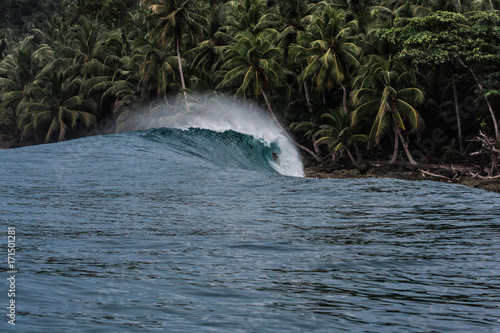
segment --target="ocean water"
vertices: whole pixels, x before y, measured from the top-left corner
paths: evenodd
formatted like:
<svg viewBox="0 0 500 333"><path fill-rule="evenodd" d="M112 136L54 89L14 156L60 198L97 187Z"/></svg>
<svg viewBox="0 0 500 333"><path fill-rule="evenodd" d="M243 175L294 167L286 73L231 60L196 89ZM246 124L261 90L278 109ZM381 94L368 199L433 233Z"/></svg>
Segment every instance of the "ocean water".
<svg viewBox="0 0 500 333"><path fill-rule="evenodd" d="M179 126L84 138L67 142L0 151L0 210L2 255L0 293L2 308L0 332L470 332L500 332L500 195L467 187L425 181L413 182L391 179L326 180L304 178L298 154L277 129L257 127L261 133L232 128L183 128ZM8 323L8 294L7 239L8 227L15 227L16 237L15 326Z"/></svg>

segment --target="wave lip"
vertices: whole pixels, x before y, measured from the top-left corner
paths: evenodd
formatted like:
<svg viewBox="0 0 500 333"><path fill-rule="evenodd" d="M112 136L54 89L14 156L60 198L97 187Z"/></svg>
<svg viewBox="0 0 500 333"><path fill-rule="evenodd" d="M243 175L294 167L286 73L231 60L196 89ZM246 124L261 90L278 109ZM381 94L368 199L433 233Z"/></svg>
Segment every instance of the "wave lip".
<svg viewBox="0 0 500 333"><path fill-rule="evenodd" d="M189 145L191 139L196 141L202 137L204 141L198 143L198 153L203 156L205 150L209 150L216 154L218 163L222 162L228 166L234 165L233 160L243 162L245 168L249 168L248 161L257 163L253 166L260 169L265 161L266 168L287 176L304 177L303 167L301 158L295 146L289 139L284 129L274 122L268 114L258 107L219 97L215 98L199 96L197 101L192 101L189 112L185 108L178 105L159 105L153 111L145 116L131 120L127 127L139 130L162 129L158 132L151 132L152 135L158 135L164 129L171 129L184 130L192 136L189 140L179 132L175 132ZM220 147L213 147L210 139L222 145L228 145L233 147L222 152ZM273 159L273 152L276 156ZM204 156L210 160L212 158ZM222 133L217 135L213 133Z"/></svg>
<svg viewBox="0 0 500 333"><path fill-rule="evenodd" d="M289 162L282 157L286 155L281 148L279 141L267 142L266 140L231 130L223 131L219 132L207 129L195 128L190 128L186 130L169 128L156 128L145 131L138 132L140 137L162 144L167 149L179 154L185 155L206 161L213 165L228 168L239 168L249 170L272 172L293 176L303 176L299 173L294 175L284 164Z"/></svg>

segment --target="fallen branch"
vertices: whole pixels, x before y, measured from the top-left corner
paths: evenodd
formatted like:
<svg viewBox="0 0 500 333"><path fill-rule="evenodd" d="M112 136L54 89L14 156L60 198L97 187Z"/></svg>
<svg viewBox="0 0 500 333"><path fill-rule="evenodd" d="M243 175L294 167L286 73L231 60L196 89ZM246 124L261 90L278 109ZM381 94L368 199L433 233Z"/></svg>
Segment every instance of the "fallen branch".
<svg viewBox="0 0 500 333"><path fill-rule="evenodd" d="M471 174L470 176L471 178L482 179L488 180L491 179L500 179L500 175L494 176L482 176L478 174Z"/></svg>
<svg viewBox="0 0 500 333"><path fill-rule="evenodd" d="M424 175L426 175L439 178L444 179L450 182L453 182L454 179L442 175L430 173L430 172L420 169L418 170Z"/></svg>

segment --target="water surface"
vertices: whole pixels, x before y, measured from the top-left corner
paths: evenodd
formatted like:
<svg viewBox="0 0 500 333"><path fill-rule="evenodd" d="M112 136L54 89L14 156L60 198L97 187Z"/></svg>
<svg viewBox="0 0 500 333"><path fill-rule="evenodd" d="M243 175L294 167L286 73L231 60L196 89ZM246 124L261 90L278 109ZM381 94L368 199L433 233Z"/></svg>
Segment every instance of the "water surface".
<svg viewBox="0 0 500 333"><path fill-rule="evenodd" d="M500 332L500 198L498 194L461 186L426 181L414 182L390 179L322 180L297 177L302 172L291 153L279 143L232 131L160 129L74 140L69 142L0 151L0 217L5 240L7 226L17 227L17 318L14 331L5 318L0 321L0 332L142 332L151 330L180 332ZM7 305L7 282L1 283L0 302ZM273 161L272 152L280 154L280 163ZM6 242L2 242L2 252L6 253ZM7 275L4 263L2 277Z"/></svg>

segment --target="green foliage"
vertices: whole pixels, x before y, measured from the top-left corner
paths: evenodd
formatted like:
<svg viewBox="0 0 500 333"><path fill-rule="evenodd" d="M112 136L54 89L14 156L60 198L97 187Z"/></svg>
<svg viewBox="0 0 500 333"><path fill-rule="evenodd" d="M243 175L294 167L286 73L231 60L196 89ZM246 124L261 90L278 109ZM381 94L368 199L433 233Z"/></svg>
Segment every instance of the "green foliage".
<svg viewBox="0 0 500 333"><path fill-rule="evenodd" d="M251 95L258 97L264 91L268 91L272 88L278 86L281 79L281 68L277 61L280 55L280 50L274 45L272 36L265 32L261 32L255 35L251 32L244 32L236 36L236 40L232 45L231 50L223 67L226 71L220 87L232 87L236 88L236 94L240 94L244 96Z"/></svg>
<svg viewBox="0 0 500 333"><path fill-rule="evenodd" d="M61 72L54 71L50 66L41 72L37 79L26 91L31 97L23 102L20 106L22 110L18 122L22 130L21 137L23 139L31 135L36 135L40 132L43 133L45 142L49 142L56 137L58 142L66 139L68 130L73 129L79 124L83 125L86 129L96 125L96 118L94 114L96 112L97 106L92 100L82 97L79 92L82 84L82 80L74 75L73 70Z"/></svg>
<svg viewBox="0 0 500 333"><path fill-rule="evenodd" d="M372 56L367 59L354 83L355 88L352 93L352 99L357 108L353 111L352 124L357 124L363 118L373 119L368 142L378 144L383 136L395 128L404 133L412 131L419 133L423 127L423 120L416 107L424 101L424 94L418 82L418 73L408 67L403 63L392 58L386 59L379 56Z"/></svg>
<svg viewBox="0 0 500 333"><path fill-rule="evenodd" d="M500 22L500 12L495 10L484 12L478 12L466 14L442 11L435 12L423 17L417 17L397 20L394 27L381 32L381 38L393 44L396 48L400 59L410 61L417 67L423 65L436 71L444 65L448 66L454 86L457 78L454 73L459 66L471 75L472 86L476 86L476 92L483 96L486 102L483 107L489 111L496 137L500 138L496 116L489 100L489 96L495 96L500 87L500 82L498 74L500 55L500 30L498 26ZM455 104L459 103L456 96L454 96ZM459 140L462 149L461 137Z"/></svg>
<svg viewBox="0 0 500 333"><path fill-rule="evenodd" d="M165 0L81 0L61 1L5 0L0 15L0 131L31 142L55 141L78 137L83 130L91 128L101 120L116 116L119 128L127 129L126 119L141 119L140 105L150 106L149 113L159 103L169 103L172 95L184 94L187 108L190 91L215 91L255 100L291 127L302 146L311 147L319 157L345 152L354 160L349 149L357 142L368 141L370 146L386 147L396 142L386 134L401 133L401 138L413 138L412 134L423 134L423 124L439 124L440 107L429 108L423 102L426 97L433 98L443 109L452 101L451 77L457 82L459 97L476 93L490 99L494 109L500 101L500 13L493 9L498 2L472 1L401 1L397 0L343 1L294 0L283 2L268 0L197 1ZM475 135L479 129L490 131L491 116L482 101L481 107L464 129L465 135ZM425 77L433 83L432 88L425 84ZM446 127L449 140L455 135Z"/></svg>
<svg viewBox="0 0 500 333"><path fill-rule="evenodd" d="M128 11L138 8L138 0L77 0L69 6L68 15L72 16L74 20L82 16L87 16L93 18L97 18L106 25L128 24L129 18Z"/></svg>
<svg viewBox="0 0 500 333"><path fill-rule="evenodd" d="M465 16L461 14L449 12L436 12L423 17L403 18L396 20L393 28L381 32L381 38L397 46L398 50L398 56L405 60L409 60L415 65L423 64L433 66L443 64L452 61L464 51L462 49L464 40L468 35Z"/></svg>
<svg viewBox="0 0 500 333"><path fill-rule="evenodd" d="M35 26L39 26L59 12L63 4L64 0L2 0L0 15L0 29L5 28L15 29L21 31L26 31Z"/></svg>
<svg viewBox="0 0 500 333"><path fill-rule="evenodd" d="M329 90L343 82L349 77L349 67L359 65L358 56L360 52L360 48L353 42L352 37L356 31L357 25L355 21L346 23L345 16L345 12L332 6L326 6L312 21L305 31L299 32L298 39L298 44L294 45L293 50L297 57L297 61L304 63L305 68L299 79L300 80L311 78L317 92L322 92Z"/></svg>
<svg viewBox="0 0 500 333"><path fill-rule="evenodd" d="M367 142L368 140L366 135L357 133L356 127L351 126L350 116L344 112L341 108L339 108L323 114L322 118L326 119L326 123L320 126L320 130L316 132L316 137L320 136L316 143L327 143L330 150L335 154L344 150L356 143Z"/></svg>

